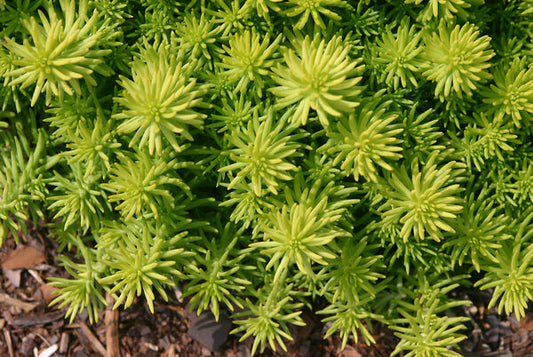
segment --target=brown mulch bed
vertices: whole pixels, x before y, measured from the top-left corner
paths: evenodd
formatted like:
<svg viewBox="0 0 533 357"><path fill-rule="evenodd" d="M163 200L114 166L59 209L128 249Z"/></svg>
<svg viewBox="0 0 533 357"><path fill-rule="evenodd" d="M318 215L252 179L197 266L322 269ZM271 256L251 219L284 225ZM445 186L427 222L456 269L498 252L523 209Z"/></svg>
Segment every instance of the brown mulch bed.
<svg viewBox="0 0 533 357"><path fill-rule="evenodd" d="M77 357L106 355L117 356L217 356L240 357L250 356L251 340L239 342L239 336L229 335L220 347L213 351L200 343L202 332L196 325L197 318L188 312L187 302L179 299L177 294L171 294L168 302L156 301L155 313L151 314L141 298L125 311L103 311L98 323L90 324L85 313L77 317L73 324L62 318L65 312L49 306L52 288L46 285L47 278L53 276L69 277L60 266L55 256L57 243L41 234L42 230L32 230L19 237L20 243L17 247L13 239L7 239L0 251L0 331L0 356L73 356ZM526 317L518 322L514 316L501 316L493 309L486 308L491 295L474 290L461 291L461 298L470 299L474 304L463 312L471 319L465 324L468 328L468 338L461 345L463 355L472 357L483 356L496 357L533 356L533 312L529 311ZM294 340L288 344L288 352L274 352L268 349L260 356L280 356L301 357L308 356L381 357L390 355L398 340L386 327L375 325L374 330L376 345L369 346L352 338L344 350L340 349L340 340L337 335L323 340L324 325L319 318L309 312L303 312L308 326L291 330ZM196 327L191 328L191 319Z"/></svg>

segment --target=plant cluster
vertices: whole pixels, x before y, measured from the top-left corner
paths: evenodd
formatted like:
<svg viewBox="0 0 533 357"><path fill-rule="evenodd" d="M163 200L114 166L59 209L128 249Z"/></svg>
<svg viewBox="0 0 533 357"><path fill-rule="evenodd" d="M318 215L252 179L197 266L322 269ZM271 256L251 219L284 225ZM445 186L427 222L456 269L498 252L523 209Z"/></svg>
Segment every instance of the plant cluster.
<svg viewBox="0 0 533 357"><path fill-rule="evenodd" d="M304 305L331 323L325 335L339 333L345 345L351 335L372 344L372 322L387 324L401 340L393 355L420 356L460 356L454 349L463 338L464 318L448 312L468 302L456 299L452 290L473 285L493 292L490 305L522 318L533 295L533 51L533 3L529 0L370 0L355 2L336 0L226 0L200 1L102 0L0 1L0 243L25 229L29 220L45 219L65 255L60 259L72 278L51 278L58 291L53 304L68 306L67 317L72 319L85 308L93 321L106 304L105 293L115 298L114 307L128 308L138 296L153 310L155 299L167 300L169 288L180 283L197 313L210 309L218 320L221 310L234 312L235 334L254 338L253 352L286 347L292 325L305 325L301 315Z"/></svg>

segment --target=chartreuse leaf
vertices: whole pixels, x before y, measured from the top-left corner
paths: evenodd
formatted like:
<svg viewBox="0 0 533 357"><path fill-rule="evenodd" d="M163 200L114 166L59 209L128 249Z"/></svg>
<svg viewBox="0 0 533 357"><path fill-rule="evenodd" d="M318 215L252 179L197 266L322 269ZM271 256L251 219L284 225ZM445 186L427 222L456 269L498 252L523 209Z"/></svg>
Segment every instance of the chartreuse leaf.
<svg viewBox="0 0 533 357"><path fill-rule="evenodd" d="M17 67L4 75L11 77L10 86L18 85L22 88L34 86L33 94L31 98L31 105L34 106L42 92L46 92L46 103L49 104L53 96L61 98L65 95L81 94L80 79L93 86L97 84L93 76L94 71L107 75L111 74L112 70L106 66L103 57L112 51L108 49L99 49L99 42L104 32L96 28L95 24L98 19L97 12L87 15L87 4L85 0L80 2L76 11L76 2L71 0L60 0L61 12L56 11L51 3L47 7L48 16L39 10L39 21L34 17L27 19L22 19L22 23L30 35L31 41L25 40L22 45L9 37L4 45L19 58L12 63Z"/></svg>

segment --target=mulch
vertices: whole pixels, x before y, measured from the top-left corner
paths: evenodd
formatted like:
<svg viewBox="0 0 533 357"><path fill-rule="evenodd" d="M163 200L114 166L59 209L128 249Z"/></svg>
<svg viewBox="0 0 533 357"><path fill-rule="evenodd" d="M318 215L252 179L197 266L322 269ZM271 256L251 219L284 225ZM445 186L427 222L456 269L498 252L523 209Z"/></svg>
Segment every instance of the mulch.
<svg viewBox="0 0 533 357"><path fill-rule="evenodd" d="M138 299L131 307L124 311L103 311L98 323L90 324L84 312L71 323L63 318L64 311L47 305L53 297L51 287L46 284L48 276L69 277L56 258L57 244L44 233L45 229L32 229L25 235L20 234L18 247L12 238L5 241L0 251L0 331L0 356L33 356L37 357L64 356L82 357L107 355L124 357L131 356L190 356L243 357L250 356L252 340L239 341L239 337L228 333L231 328L227 322L215 323L209 314L205 313L199 317L189 312L187 301L179 298L179 289L175 289L176 294L170 294L169 302L155 301L155 314L151 313L142 299ZM471 319L466 324L468 338L461 343L461 353L468 357L486 356L491 357L533 356L533 312L528 310L526 317L519 322L514 315L508 316L498 314L494 308L487 309L490 293L471 290L460 291L461 297L472 300L472 305L463 312ZM351 338L343 351L339 335L323 339L323 334L327 327L311 311L304 311L303 318L308 323L306 327L294 328L291 332L294 340L287 345L288 352L267 350L257 356L320 357L389 357L398 341L388 328L377 324L372 328L377 344L368 346Z"/></svg>

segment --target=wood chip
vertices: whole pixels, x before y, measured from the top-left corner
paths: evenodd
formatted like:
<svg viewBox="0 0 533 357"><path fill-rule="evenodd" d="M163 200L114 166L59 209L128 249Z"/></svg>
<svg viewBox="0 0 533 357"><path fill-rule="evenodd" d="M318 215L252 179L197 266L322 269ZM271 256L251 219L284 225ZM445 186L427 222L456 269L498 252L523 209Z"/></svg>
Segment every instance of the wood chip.
<svg viewBox="0 0 533 357"><path fill-rule="evenodd" d="M13 298L6 294L2 293L0 293L0 305L12 306L15 307L19 308L25 312L29 312L36 308L40 304L38 303L30 303L26 302Z"/></svg>
<svg viewBox="0 0 533 357"><path fill-rule="evenodd" d="M67 332L63 332L61 335L61 339L59 343L59 353L66 354L67 354L70 340L70 334Z"/></svg>
<svg viewBox="0 0 533 357"><path fill-rule="evenodd" d="M158 346L148 342L144 342L144 344L148 349L156 352L159 351L159 347Z"/></svg>
<svg viewBox="0 0 533 357"><path fill-rule="evenodd" d="M22 269L8 269L3 267L2 270L3 275L5 276L14 287L19 288L20 286Z"/></svg>
<svg viewBox="0 0 533 357"><path fill-rule="evenodd" d="M38 357L52 357L58 349L58 345L56 344L50 346L41 352Z"/></svg>
<svg viewBox="0 0 533 357"><path fill-rule="evenodd" d="M7 269L20 269L24 268L28 269L33 267L38 264L47 261L43 253L34 247L29 245L24 245L20 244L16 250L10 252L2 262L1 266Z"/></svg>
<svg viewBox="0 0 533 357"><path fill-rule="evenodd" d="M176 357L174 345L172 344L171 344L168 349L167 352L167 357Z"/></svg>
<svg viewBox="0 0 533 357"><path fill-rule="evenodd" d="M64 311L56 311L42 314L36 314L28 316L16 317L12 316L8 318L4 313L4 316L9 324L20 327L26 327L45 324L58 320L64 317Z"/></svg>
<svg viewBox="0 0 533 357"><path fill-rule="evenodd" d="M34 270L39 271L47 271L55 269L56 268L52 266L45 263L41 263L43 264L38 264L31 268Z"/></svg>
<svg viewBox="0 0 533 357"><path fill-rule="evenodd" d="M362 356L356 349L351 346L347 345L343 351L342 352L342 357L362 357Z"/></svg>
<svg viewBox="0 0 533 357"><path fill-rule="evenodd" d="M522 327L528 331L533 331L533 314L532 312L528 312L525 317L526 318L521 319L520 323Z"/></svg>
<svg viewBox="0 0 533 357"><path fill-rule="evenodd" d="M36 335L34 333L30 333L23 337L21 345L19 347L19 351L20 355L25 356L31 356L36 344L35 339Z"/></svg>
<svg viewBox="0 0 533 357"><path fill-rule="evenodd" d="M84 323L83 322L79 324L79 326L81 331L88 339L92 346L94 350L103 356L106 356L106 350L100 341L94 334L90 328Z"/></svg>
<svg viewBox="0 0 533 357"><path fill-rule="evenodd" d="M38 273L34 270L32 269L28 269L28 271L37 282L41 285L45 284L45 283Z"/></svg>
<svg viewBox="0 0 533 357"><path fill-rule="evenodd" d="M4 329L4 337L8 348L8 352L10 357L14 357L15 356L14 353L11 336L10 332L6 329L5 331Z"/></svg>

